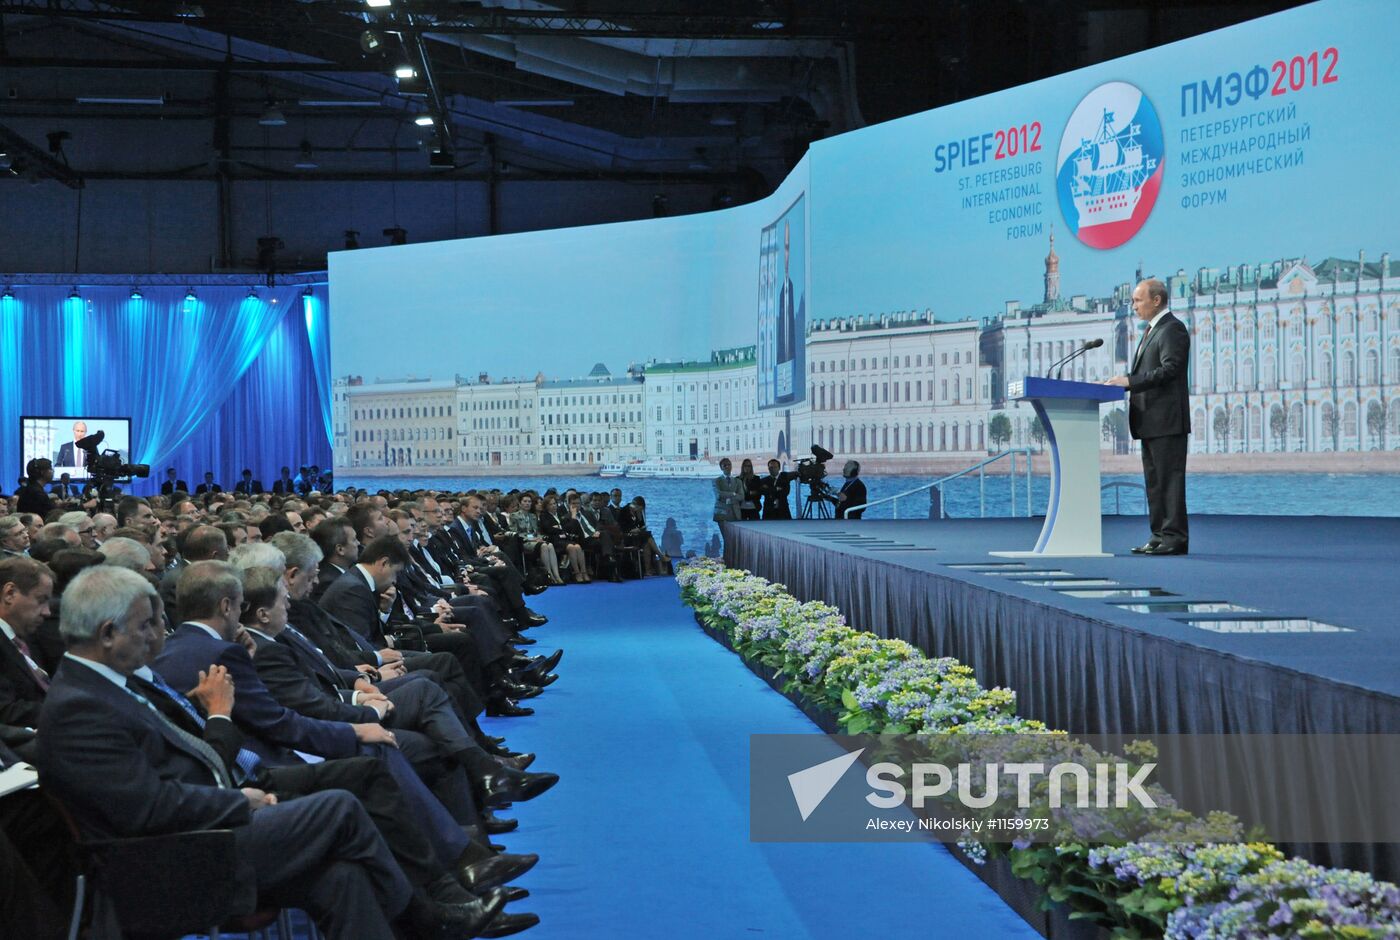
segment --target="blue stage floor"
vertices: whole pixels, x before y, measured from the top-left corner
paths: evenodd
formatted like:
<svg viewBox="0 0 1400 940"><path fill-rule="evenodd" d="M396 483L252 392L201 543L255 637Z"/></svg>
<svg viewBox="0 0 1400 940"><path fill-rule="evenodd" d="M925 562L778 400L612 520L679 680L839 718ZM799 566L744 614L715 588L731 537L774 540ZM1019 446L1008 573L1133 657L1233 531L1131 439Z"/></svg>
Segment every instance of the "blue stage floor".
<svg viewBox="0 0 1400 940"><path fill-rule="evenodd" d="M1129 586L1160 587L1179 596L1160 600L1226 601L1260 610L1240 617L1310 618L1351 632L1273 633L1222 633L1183 623L1186 613L1142 613L1108 605L1104 600L1074 597L1044 585L1024 585L1001 577L946 567L955 564L1005 562L987 552L1032 548L1041 525L1041 519L810 521L743 525L743 530L779 536L825 552L839 552L914 571L931 573L1166 640L1196 646L1388 696L1400 695L1400 518L1192 516L1190 556L1155 558L1129 554L1150 535L1143 517L1105 517L1103 548L1115 558L1019 559L1029 569L1057 569L1088 578L1107 578ZM1205 622L1229 618L1228 613L1200 616ZM890 550L889 541L924 551ZM843 536L868 536L856 542Z"/></svg>
<svg viewBox="0 0 1400 940"><path fill-rule="evenodd" d="M508 734L512 748L539 752L538 768L560 772L563 781L547 795L512 809L522 828L503 839L512 851L541 853L541 864L518 882L532 893L519 907L540 913L542 924L524 935L539 940L636 937L708 940L765 936L788 940L895 935L913 930L928 938L1032 938L1038 935L941 846L888 844L755 844L748 838L748 735L816 731L805 716L698 628L670 578L645 581L553 589L532 601L551 623L532 632L542 653L556 643L566 648L559 681L531 703L538 711L533 718L490 720L487 732Z"/></svg>

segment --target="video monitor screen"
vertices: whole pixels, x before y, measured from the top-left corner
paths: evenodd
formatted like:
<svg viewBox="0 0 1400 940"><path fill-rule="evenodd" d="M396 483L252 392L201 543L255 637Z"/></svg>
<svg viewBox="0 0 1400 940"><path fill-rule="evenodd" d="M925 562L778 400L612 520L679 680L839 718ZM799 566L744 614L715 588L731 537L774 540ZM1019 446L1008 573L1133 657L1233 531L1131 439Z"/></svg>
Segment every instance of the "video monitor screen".
<svg viewBox="0 0 1400 940"><path fill-rule="evenodd" d="M67 472L72 480L87 480L88 474L86 453L75 445L78 440L102 432L104 436L97 452L116 451L124 462L130 462L130 418L102 417L49 416L48 417L21 417L22 449L22 472L32 458L48 458L53 462L55 481Z"/></svg>

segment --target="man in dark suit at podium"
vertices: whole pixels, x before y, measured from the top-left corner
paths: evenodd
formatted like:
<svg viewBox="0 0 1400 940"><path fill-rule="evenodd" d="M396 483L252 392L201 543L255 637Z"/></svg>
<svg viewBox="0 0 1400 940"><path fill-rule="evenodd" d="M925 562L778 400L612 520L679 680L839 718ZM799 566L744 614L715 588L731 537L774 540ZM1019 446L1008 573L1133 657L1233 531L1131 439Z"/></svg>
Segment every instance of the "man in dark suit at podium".
<svg viewBox="0 0 1400 940"><path fill-rule="evenodd" d="M76 442L88 436L87 425L83 420L74 421L72 428L73 441L63 443L60 447L54 465L66 467L84 467L86 463L86 454L76 447Z"/></svg>
<svg viewBox="0 0 1400 940"><path fill-rule="evenodd" d="M1153 555L1187 555L1189 538L1185 486L1185 477L1190 426L1188 375L1190 336L1186 326L1169 312L1167 287L1158 279L1147 279L1138 284L1131 295L1134 314L1149 326L1136 347L1129 374L1108 379L1106 384L1127 388L1129 395L1129 425L1132 437L1140 440L1152 535L1148 542L1131 550L1135 553Z"/></svg>

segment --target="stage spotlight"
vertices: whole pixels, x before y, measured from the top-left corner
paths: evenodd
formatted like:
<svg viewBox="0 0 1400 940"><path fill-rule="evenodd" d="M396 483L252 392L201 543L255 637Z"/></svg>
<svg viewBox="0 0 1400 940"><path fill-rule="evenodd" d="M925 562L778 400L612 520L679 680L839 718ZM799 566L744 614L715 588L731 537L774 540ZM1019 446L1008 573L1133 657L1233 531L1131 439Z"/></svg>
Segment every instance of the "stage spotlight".
<svg viewBox="0 0 1400 940"><path fill-rule="evenodd" d="M315 169L319 166L313 155L311 146L308 140L303 139L300 146L300 152L297 161L293 164L296 169L306 170Z"/></svg>
<svg viewBox="0 0 1400 940"><path fill-rule="evenodd" d="M13 165L13 157L6 151L0 150L0 172L11 170Z"/></svg>
<svg viewBox="0 0 1400 940"><path fill-rule="evenodd" d="M274 100L269 98L265 108L258 121L259 125L267 127L280 127L287 125L287 120L284 114L277 108Z"/></svg>
<svg viewBox="0 0 1400 940"><path fill-rule="evenodd" d="M386 8L392 6L392 0L365 0L367 7L374 8Z"/></svg>
<svg viewBox="0 0 1400 940"><path fill-rule="evenodd" d="M187 292L184 298L186 302L194 302L197 298L195 288L192 286L187 289Z"/></svg>
<svg viewBox="0 0 1400 940"><path fill-rule="evenodd" d="M247 293L246 298L249 299L258 299L258 295L257 291L256 286L250 286Z"/></svg>
<svg viewBox="0 0 1400 940"><path fill-rule="evenodd" d="M137 285L132 285L130 292L130 298L134 300L139 300L143 298L143 294L142 293Z"/></svg>
<svg viewBox="0 0 1400 940"><path fill-rule="evenodd" d="M359 38L359 43L363 52L367 54L373 54L379 51L384 44L382 36L377 32L373 30L366 29L361 34Z"/></svg>
<svg viewBox="0 0 1400 940"><path fill-rule="evenodd" d="M450 152L439 149L430 152L430 167L438 169L450 169L456 167L454 155Z"/></svg>
<svg viewBox="0 0 1400 940"><path fill-rule="evenodd" d="M78 287L74 286L70 292L69 299L81 299L81 294Z"/></svg>
<svg viewBox="0 0 1400 940"><path fill-rule="evenodd" d="M382 234L390 239L389 245L402 245L406 244L407 238L407 233L405 229L398 225L384 229Z"/></svg>
<svg viewBox="0 0 1400 940"><path fill-rule="evenodd" d="M668 215L668 198L666 194L662 193L657 193L653 198L652 205L653 217L660 218Z"/></svg>
<svg viewBox="0 0 1400 940"><path fill-rule="evenodd" d="M359 234L359 230L344 230L344 236L345 240L344 247L347 250L359 249L360 245L358 238Z"/></svg>
<svg viewBox="0 0 1400 940"><path fill-rule="evenodd" d="M432 127L436 121L432 115L424 114L416 117L414 120L415 125L422 127Z"/></svg>
<svg viewBox="0 0 1400 940"><path fill-rule="evenodd" d="M314 293L311 287L305 287L302 293L302 297L308 299L313 297Z"/></svg>
<svg viewBox="0 0 1400 940"><path fill-rule="evenodd" d="M401 64L395 68L395 77L400 80L409 80L417 77L417 73L413 66L408 64Z"/></svg>
<svg viewBox="0 0 1400 940"><path fill-rule="evenodd" d="M13 299L15 295L12 286L6 285L2 294L0 294L0 299Z"/></svg>

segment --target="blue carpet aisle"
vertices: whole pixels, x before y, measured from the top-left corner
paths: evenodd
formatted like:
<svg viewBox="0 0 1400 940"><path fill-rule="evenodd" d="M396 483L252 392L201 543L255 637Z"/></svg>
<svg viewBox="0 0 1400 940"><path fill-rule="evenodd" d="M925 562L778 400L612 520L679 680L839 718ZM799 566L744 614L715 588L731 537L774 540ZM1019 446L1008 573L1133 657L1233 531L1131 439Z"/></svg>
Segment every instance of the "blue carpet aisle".
<svg viewBox="0 0 1400 940"><path fill-rule="evenodd" d="M559 682L531 702L538 714L529 718L488 720L488 733L508 734L511 748L539 753L538 769L560 772L562 782L546 795L507 811L521 820L520 830L503 837L512 852L541 852L540 865L517 882L532 893L518 908L539 912L543 923L524 935L535 940L630 937L715 938L768 936L786 939L870 936L917 928L922 936L934 938L1033 938L1039 936L942 847L917 844L754 844L748 838L748 734L814 732L809 719L698 628L670 578L647 581L554 589L531 601L551 622L529 633L539 641L531 652L550 652L556 643L566 649Z"/></svg>

